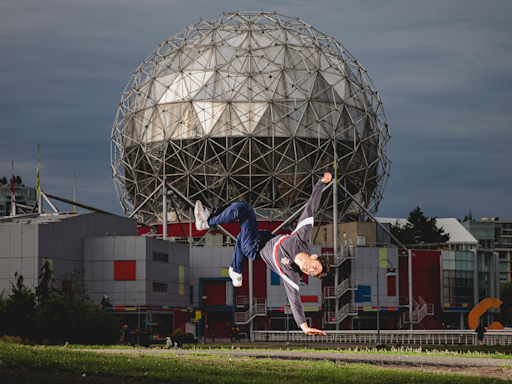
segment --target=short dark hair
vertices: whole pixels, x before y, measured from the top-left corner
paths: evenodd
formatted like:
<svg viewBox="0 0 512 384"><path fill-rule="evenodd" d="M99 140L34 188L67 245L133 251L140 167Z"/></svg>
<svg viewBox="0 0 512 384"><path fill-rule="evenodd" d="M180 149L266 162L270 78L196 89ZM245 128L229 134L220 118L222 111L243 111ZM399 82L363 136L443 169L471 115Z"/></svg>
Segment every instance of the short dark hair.
<svg viewBox="0 0 512 384"><path fill-rule="evenodd" d="M316 260L319 261L322 266L322 272L319 274L315 276L317 278L321 280L328 276L330 276L330 268L329 263L326 257L324 256L318 256Z"/></svg>

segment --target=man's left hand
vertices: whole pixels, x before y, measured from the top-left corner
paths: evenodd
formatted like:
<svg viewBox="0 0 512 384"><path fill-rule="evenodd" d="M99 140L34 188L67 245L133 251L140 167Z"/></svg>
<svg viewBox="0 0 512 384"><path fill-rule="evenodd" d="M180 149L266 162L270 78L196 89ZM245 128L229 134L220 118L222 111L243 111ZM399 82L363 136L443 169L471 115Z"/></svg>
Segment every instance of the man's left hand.
<svg viewBox="0 0 512 384"><path fill-rule="evenodd" d="M328 184L330 181L331 183L332 178L332 174L328 172L326 172L321 180L323 183Z"/></svg>

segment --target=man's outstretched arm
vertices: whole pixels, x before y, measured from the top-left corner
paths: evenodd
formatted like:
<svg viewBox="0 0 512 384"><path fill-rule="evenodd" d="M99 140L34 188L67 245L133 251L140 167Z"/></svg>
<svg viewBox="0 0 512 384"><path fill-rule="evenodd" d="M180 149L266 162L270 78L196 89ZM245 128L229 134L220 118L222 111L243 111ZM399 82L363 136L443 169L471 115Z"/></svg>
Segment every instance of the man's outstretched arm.
<svg viewBox="0 0 512 384"><path fill-rule="evenodd" d="M305 334L312 335L327 335L322 331L314 328L310 328L307 324L302 304L300 300L300 296L299 291L295 289L285 282L284 285L290 305L292 310L293 316L298 326L303 330Z"/></svg>
<svg viewBox="0 0 512 384"><path fill-rule="evenodd" d="M322 178L315 184L313 188L312 193L308 201L306 206L302 212L298 221L298 223L305 219L309 217L314 217L319 206L322 194L323 189L332 179L332 175L327 171Z"/></svg>

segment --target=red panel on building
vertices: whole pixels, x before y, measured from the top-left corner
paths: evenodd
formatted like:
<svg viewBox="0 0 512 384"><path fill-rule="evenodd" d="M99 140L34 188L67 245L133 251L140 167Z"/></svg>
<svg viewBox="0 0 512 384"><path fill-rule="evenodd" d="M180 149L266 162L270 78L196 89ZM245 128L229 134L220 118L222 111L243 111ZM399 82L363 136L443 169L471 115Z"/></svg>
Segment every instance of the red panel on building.
<svg viewBox="0 0 512 384"><path fill-rule="evenodd" d="M390 296L396 296L397 294L396 280L396 276L388 276L387 279L387 295ZM392 271L389 267L387 271L388 273ZM394 270L393 270L393 272L398 272Z"/></svg>
<svg viewBox="0 0 512 384"><path fill-rule="evenodd" d="M178 222L168 223L168 236L183 237L183 231L184 230L187 236L190 236L189 229L189 225L183 225L183 229ZM275 221L271 222L265 221L258 221L258 230L267 230L271 232L276 228L283 222L279 221ZM222 227L228 231L236 236L240 233L240 226L238 222L234 222L230 223L222 224ZM207 231L197 231L194 224L192 227L192 237L202 237ZM140 227L138 229L138 234L139 236L150 231L150 228ZM276 234L288 234L291 232L282 229ZM223 234L223 232L213 229L210 234ZM158 233L161 234L163 228L161 223L158 227Z"/></svg>
<svg viewBox="0 0 512 384"><path fill-rule="evenodd" d="M434 316L428 316L422 321L422 325L428 329L440 329L442 326L442 317L441 288L442 284L440 274L440 263L441 251L433 250L412 250L412 268L413 297L417 302L420 296L428 303L434 304ZM408 297L408 257L399 257L399 280L400 296Z"/></svg>
<svg viewBox="0 0 512 384"><path fill-rule="evenodd" d="M253 273L254 279L253 290L253 294L255 298L267 298L267 267L266 263L262 260L257 261L253 262ZM243 284L247 286L247 295L248 293L248 283L249 279L248 272L248 267L246 267L246 275L244 278Z"/></svg>
<svg viewBox="0 0 512 384"><path fill-rule="evenodd" d="M212 337L214 334L216 338L225 338L230 337L231 331L233 326L232 321L232 312L208 312L208 326L207 337Z"/></svg>
<svg viewBox="0 0 512 384"><path fill-rule="evenodd" d="M318 296L301 296L301 302L313 302L317 303L318 301Z"/></svg>
<svg viewBox="0 0 512 384"><path fill-rule="evenodd" d="M174 331L179 328L180 329L184 332L185 332L185 324L190 321L191 314L187 311L174 310Z"/></svg>
<svg viewBox="0 0 512 384"><path fill-rule="evenodd" d="M206 299L202 299L202 306L226 306L226 283L225 279L220 281L203 281L202 284L201 293L204 298L206 295Z"/></svg>
<svg viewBox="0 0 512 384"><path fill-rule="evenodd" d="M135 270L136 262L134 261L114 261L114 280L135 280L136 278Z"/></svg>

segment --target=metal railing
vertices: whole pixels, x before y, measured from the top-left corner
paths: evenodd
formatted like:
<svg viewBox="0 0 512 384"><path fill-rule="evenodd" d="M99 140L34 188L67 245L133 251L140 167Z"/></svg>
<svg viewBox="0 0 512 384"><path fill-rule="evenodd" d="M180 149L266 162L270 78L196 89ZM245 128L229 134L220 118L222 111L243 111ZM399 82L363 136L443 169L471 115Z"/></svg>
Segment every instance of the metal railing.
<svg viewBox="0 0 512 384"><path fill-rule="evenodd" d="M336 316L336 312L325 312L325 322L328 323L332 324L339 323L349 316L354 316L358 314L358 308L357 304L353 303L348 303L343 306L338 312L338 316Z"/></svg>
<svg viewBox="0 0 512 384"><path fill-rule="evenodd" d="M357 288L357 280L352 278L348 278L344 280L336 287L324 287L324 298L338 298L342 296L343 294L349 290L356 290Z"/></svg>
<svg viewBox="0 0 512 384"><path fill-rule="evenodd" d="M327 259L330 266L333 267L338 267L345 261L349 259L355 259L357 256L357 245L346 245L341 247L338 252L328 253L321 254Z"/></svg>
<svg viewBox="0 0 512 384"><path fill-rule="evenodd" d="M249 296L241 295L237 296L236 297L236 307L245 307L249 306Z"/></svg>
<svg viewBox="0 0 512 384"><path fill-rule="evenodd" d="M248 323L257 316L267 316L267 310L266 299L258 298L253 298L253 305L248 311L242 312L235 312L235 324L246 324Z"/></svg>
<svg viewBox="0 0 512 384"><path fill-rule="evenodd" d="M381 344L410 345L418 346L423 345L437 345L441 346L456 345L478 345L477 333L471 330L428 330L424 331L410 330L380 330L380 340ZM290 331L289 342L308 342L331 343L352 344L373 346L377 344L377 330L361 331L334 331L326 330L327 336L310 336L305 334L301 331ZM492 346L497 345L512 345L512 332L488 330L484 336L483 344ZM287 331L253 331L255 341L280 342L287 342Z"/></svg>
<svg viewBox="0 0 512 384"><path fill-rule="evenodd" d="M422 321L425 316L434 314L434 306L430 303L426 303L424 299L420 296L417 303L413 298L413 307L414 309L411 315L409 312L404 312L401 316L399 320L399 329L408 324L418 324Z"/></svg>

